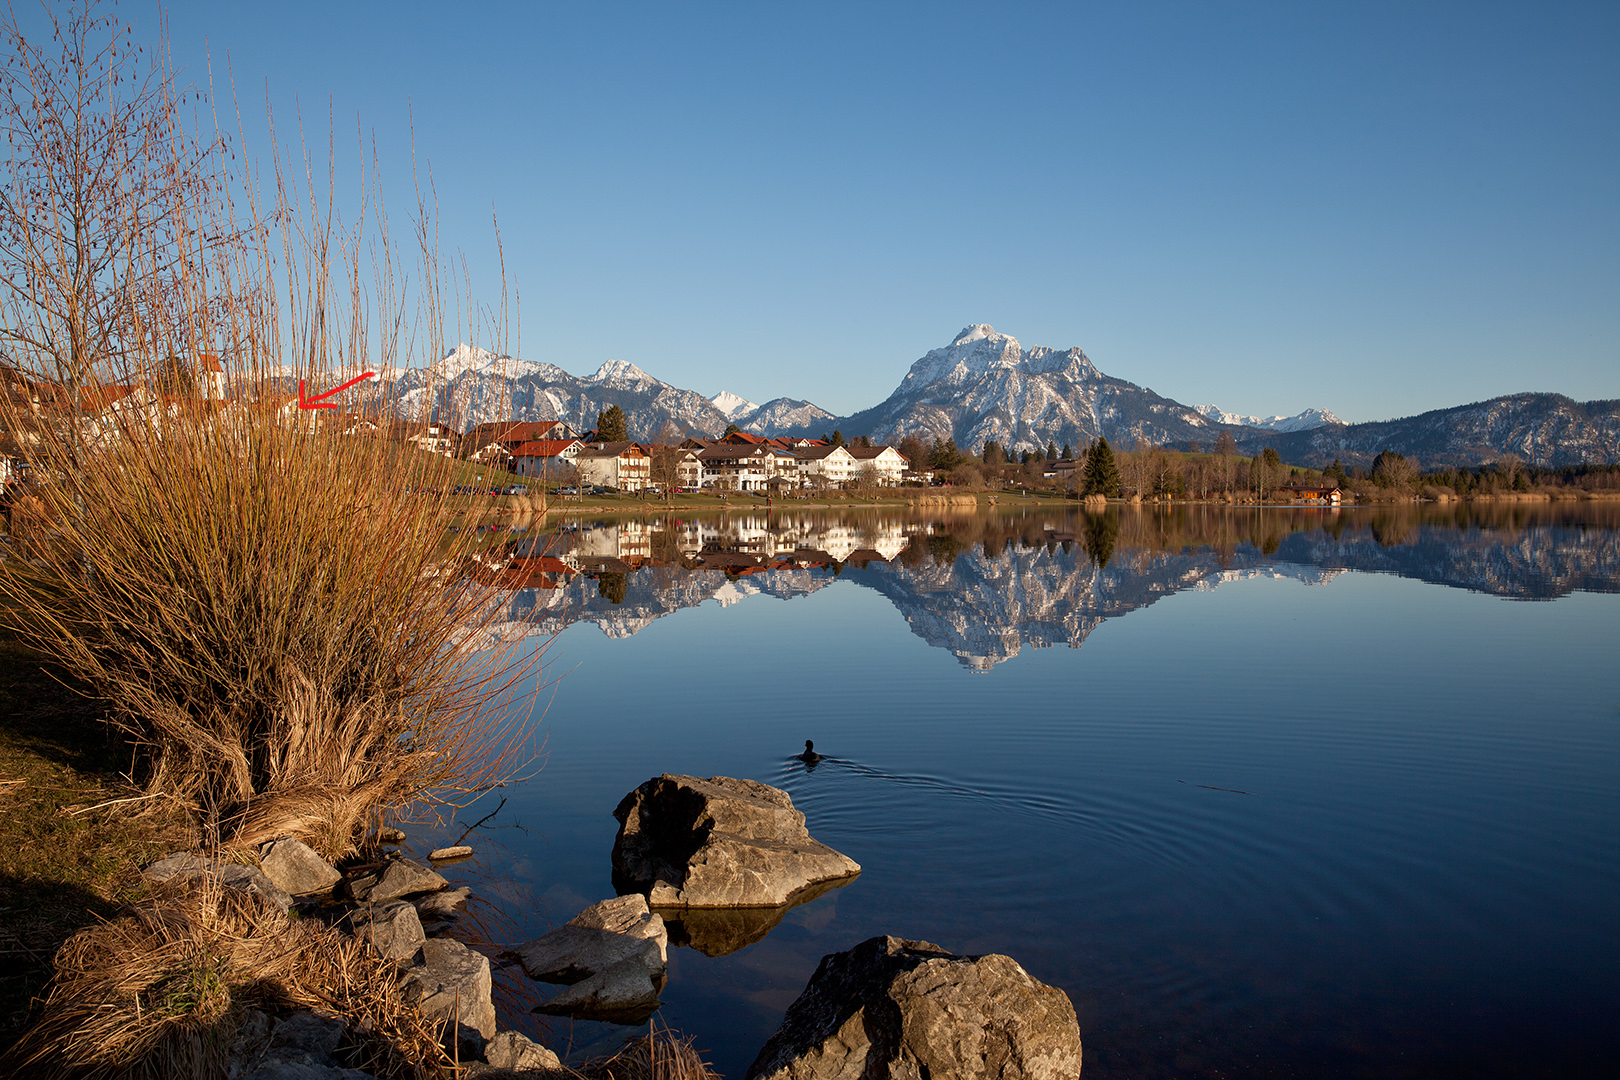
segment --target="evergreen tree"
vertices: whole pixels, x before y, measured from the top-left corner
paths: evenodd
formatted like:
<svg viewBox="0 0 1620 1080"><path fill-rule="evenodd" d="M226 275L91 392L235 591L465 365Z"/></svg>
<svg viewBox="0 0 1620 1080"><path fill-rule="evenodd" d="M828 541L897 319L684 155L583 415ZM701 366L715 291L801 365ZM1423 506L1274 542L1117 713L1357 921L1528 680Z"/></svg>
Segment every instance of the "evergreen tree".
<svg viewBox="0 0 1620 1080"><path fill-rule="evenodd" d="M603 442L628 441L627 421L624 413L619 405L613 404L599 414L597 424L597 438Z"/></svg>
<svg viewBox="0 0 1620 1080"><path fill-rule="evenodd" d="M1071 448L1069 444L1065 443L1062 448L1061 455L1061 460L1069 460L1072 456Z"/></svg>
<svg viewBox="0 0 1620 1080"><path fill-rule="evenodd" d="M992 439L987 439L984 444L982 454L982 461L987 465L993 465L1000 464L1004 458L998 442Z"/></svg>
<svg viewBox="0 0 1620 1080"><path fill-rule="evenodd" d="M741 431L740 427L736 423L731 423L726 427L722 437L737 433Z"/></svg>
<svg viewBox="0 0 1620 1080"><path fill-rule="evenodd" d="M846 441L840 430L835 429L831 438L831 445L837 447L844 446Z"/></svg>
<svg viewBox="0 0 1620 1080"><path fill-rule="evenodd" d="M1051 461L1057 459L1057 450L1054 442L1049 439L1045 454L1046 460Z"/></svg>
<svg viewBox="0 0 1620 1080"><path fill-rule="evenodd" d="M1089 447L1085 469L1083 490L1086 495L1099 494L1108 497L1119 497L1122 492L1121 478L1116 460L1105 438L1100 437Z"/></svg>

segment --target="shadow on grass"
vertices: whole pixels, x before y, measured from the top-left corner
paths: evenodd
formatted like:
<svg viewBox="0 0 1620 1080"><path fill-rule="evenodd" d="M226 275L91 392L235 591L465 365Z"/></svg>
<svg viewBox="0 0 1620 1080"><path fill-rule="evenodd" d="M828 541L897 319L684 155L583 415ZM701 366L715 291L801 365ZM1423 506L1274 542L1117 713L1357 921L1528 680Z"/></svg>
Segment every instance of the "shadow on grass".
<svg viewBox="0 0 1620 1080"><path fill-rule="evenodd" d="M192 844L189 821L173 808L144 800L97 809L98 804L139 794L122 774L131 768L131 746L103 722L103 705L70 688L65 673L9 639L0 639L0 1052L14 1043L25 1028L33 1001L50 981L53 957L63 941L82 928L111 917L142 892L138 870L147 860Z"/></svg>
<svg viewBox="0 0 1620 1080"><path fill-rule="evenodd" d="M42 997L53 973L53 959L57 949L72 933L118 914L121 905L72 883L0 875L0 1054L13 1045L26 1029L37 1000Z"/></svg>

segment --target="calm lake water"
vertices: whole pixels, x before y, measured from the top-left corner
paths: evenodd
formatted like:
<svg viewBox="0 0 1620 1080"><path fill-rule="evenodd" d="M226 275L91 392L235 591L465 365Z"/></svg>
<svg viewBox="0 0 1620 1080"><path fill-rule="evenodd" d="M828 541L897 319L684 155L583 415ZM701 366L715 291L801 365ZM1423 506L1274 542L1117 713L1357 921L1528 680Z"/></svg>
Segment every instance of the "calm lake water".
<svg viewBox="0 0 1620 1080"><path fill-rule="evenodd" d="M790 911L760 939L724 956L673 947L660 1022L691 1036L725 1076L738 1079L824 955L883 932L931 941L963 954L1005 952L1070 996L1080 1016L1088 1077L1610 1076L1620 1042L1620 507L1555 504L1477 509L1221 510L991 513L964 517L767 512L626 524L572 522L554 534L497 535L514 553L512 613L549 634L540 772L457 815L466 824L507 802L471 839L480 854L453 871L482 895L473 929L503 946L538 935L612 893L609 858L619 798L659 772L750 777L787 789L815 836L863 864L859 879ZM552 992L505 971L503 1019L578 1055L609 1049L628 1029L526 1016L528 1005ZM830 758L812 771L792 759L808 737ZM446 826L417 842L453 839L463 826Z"/></svg>

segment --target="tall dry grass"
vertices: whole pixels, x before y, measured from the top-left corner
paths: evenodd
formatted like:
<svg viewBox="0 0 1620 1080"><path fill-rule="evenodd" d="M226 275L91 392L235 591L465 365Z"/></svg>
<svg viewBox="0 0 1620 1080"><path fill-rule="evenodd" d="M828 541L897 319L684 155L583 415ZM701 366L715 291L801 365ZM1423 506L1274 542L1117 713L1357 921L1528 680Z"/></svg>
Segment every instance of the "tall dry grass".
<svg viewBox="0 0 1620 1080"><path fill-rule="evenodd" d="M428 1020L407 1000L393 965L356 939L312 920L294 920L249 894L193 885L169 888L125 917L78 933L63 946L56 958L57 975L30 1031L0 1059L0 1071L41 1080L209 1080L226 1075L226 1065L248 1009L271 1012L317 1008L340 1016L349 1028L346 1063L380 1077L427 1080L454 1076L453 1064L441 1048L442 1025Z"/></svg>
<svg viewBox="0 0 1620 1080"><path fill-rule="evenodd" d="M72 311L12 298L3 308L10 340L0 426L36 481L25 495L27 527L0 564L6 616L22 638L68 663L142 748L141 780L191 807L216 843L243 845L292 834L334 857L384 811L422 800L453 800L509 774L521 732L507 697L537 656L486 632L503 614L495 596L475 581L471 530L448 529L487 510L487 499L453 495L453 463L399 441L398 420L419 431L433 421L434 386L401 411L376 408L375 380L331 399L340 409L299 409L297 381L313 396L363 372L426 366L444 355L449 314L431 208L418 197L404 246L391 236L374 175L367 176L347 221L308 150L288 158L277 147L264 174L232 173L225 155L203 153L210 181L163 191L162 227L141 231L138 214L121 223L114 269L81 287L112 292L112 325L96 355L54 353L47 343L68 339ZM507 310L504 295L492 310L471 307L461 330L501 350ZM205 374L211 356L223 363L224 400ZM175 156L195 155L199 141L174 130ZM64 228L46 217L41 235Z"/></svg>

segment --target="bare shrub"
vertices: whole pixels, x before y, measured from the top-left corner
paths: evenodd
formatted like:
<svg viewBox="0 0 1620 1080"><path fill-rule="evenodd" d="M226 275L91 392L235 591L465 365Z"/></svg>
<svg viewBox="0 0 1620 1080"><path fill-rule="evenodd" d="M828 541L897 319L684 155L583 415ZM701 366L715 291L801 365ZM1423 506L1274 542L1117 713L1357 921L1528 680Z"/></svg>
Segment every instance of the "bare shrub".
<svg viewBox="0 0 1620 1080"><path fill-rule="evenodd" d="M474 529L450 529L490 512L489 497L455 495L454 463L406 444L357 434L343 411L368 408L364 390L349 390L341 409L301 408L297 397L318 395L358 375L433 362L444 355L444 315L430 209L417 205L414 255L396 249L371 191L353 227L314 192L312 163L276 161L267 191L228 173L215 155L216 175L168 197L161 229L131 218L105 271L62 286L101 297L96 335L75 327L75 304L31 305L17 287L49 272L56 218L13 213L0 227L41 238L14 248L42 262L4 279L12 385L25 388L0 399L0 423L31 435L19 445L34 477L29 556L0 563L8 620L29 644L61 660L110 704L111 717L146 750L146 783L189 804L217 843L240 845L293 834L334 857L386 809L481 789L506 773L519 726L509 719L507 694L537 655L488 630L502 615L496 595L478 582ZM481 316L497 349L504 336L505 304ZM436 395L430 384L418 414L375 417L427 424ZM49 344L76 337L69 368ZM88 169L118 165L122 151Z"/></svg>

